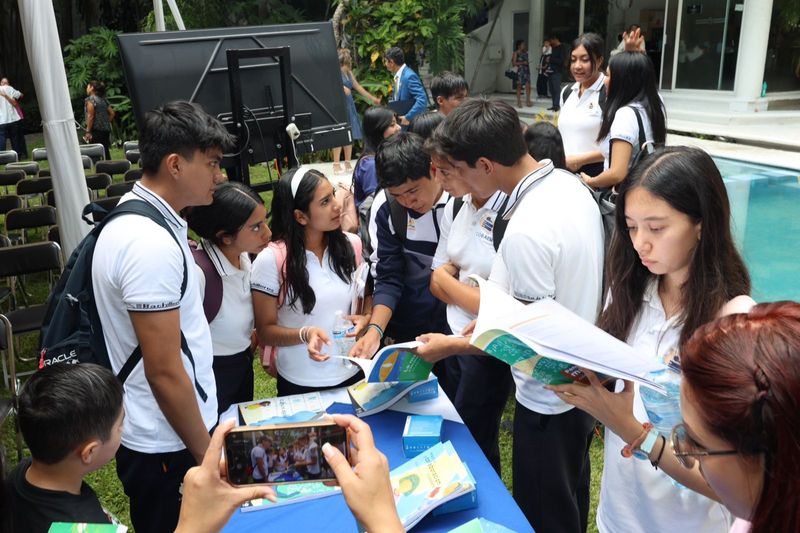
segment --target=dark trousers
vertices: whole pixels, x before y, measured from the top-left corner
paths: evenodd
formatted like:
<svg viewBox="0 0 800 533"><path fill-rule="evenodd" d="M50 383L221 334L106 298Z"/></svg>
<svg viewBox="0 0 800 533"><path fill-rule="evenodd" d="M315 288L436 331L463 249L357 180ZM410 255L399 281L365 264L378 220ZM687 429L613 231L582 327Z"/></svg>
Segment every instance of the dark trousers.
<svg viewBox="0 0 800 533"><path fill-rule="evenodd" d="M303 386L289 381L279 374L277 378L277 388L278 396L285 396L297 394L301 394L320 391L350 386L364 379L364 371L360 371L352 377L339 384L328 386Z"/></svg>
<svg viewBox="0 0 800 533"><path fill-rule="evenodd" d="M6 150L7 140L11 142L11 148L16 152L20 161L25 161L28 157L27 147L24 135L24 131L21 120L0 125L0 150Z"/></svg>
<svg viewBox="0 0 800 533"><path fill-rule="evenodd" d="M563 72L554 72L549 75L548 80L548 85L550 93L552 100L552 107L556 109L560 109L561 85L563 76Z"/></svg>
<svg viewBox="0 0 800 533"><path fill-rule="evenodd" d="M548 77L540 72L537 77L536 87L537 91L537 95L541 97L546 97L548 93Z"/></svg>
<svg viewBox="0 0 800 533"><path fill-rule="evenodd" d="M194 458L187 449L176 452L149 454L137 452L120 445L116 455L116 468L118 476L130 501L130 514L133 527L137 533L161 533L174 531L178 521L181 502L181 496L179 490L188 469L196 465Z"/></svg>
<svg viewBox="0 0 800 533"><path fill-rule="evenodd" d="M245 350L237 354L226 356L215 356L213 360L213 369L216 383L218 406L218 413L220 414L227 410L233 403L252 401L254 394L253 354L249 347Z"/></svg>
<svg viewBox="0 0 800 533"><path fill-rule="evenodd" d="M446 360L458 362L460 370L459 380L455 395L454 406L483 452L498 474L502 473L498 438L501 419L513 382L509 366L505 363L493 357L470 355L450 357Z"/></svg>
<svg viewBox="0 0 800 533"><path fill-rule="evenodd" d="M513 497L537 533L577 533L587 531L591 469L589 459L589 450L596 421L588 414L576 408L559 415L545 415L534 412L516 402L513 444Z"/></svg>
<svg viewBox="0 0 800 533"><path fill-rule="evenodd" d="M93 129L91 143L97 143L104 145L105 157L107 160L111 160L110 151L110 131L97 130L94 130Z"/></svg>

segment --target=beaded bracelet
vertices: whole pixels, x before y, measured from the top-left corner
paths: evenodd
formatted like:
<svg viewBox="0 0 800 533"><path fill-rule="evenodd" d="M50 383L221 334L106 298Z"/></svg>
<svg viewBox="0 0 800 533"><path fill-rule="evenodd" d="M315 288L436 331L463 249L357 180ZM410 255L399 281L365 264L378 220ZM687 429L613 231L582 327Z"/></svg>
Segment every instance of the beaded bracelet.
<svg viewBox="0 0 800 533"><path fill-rule="evenodd" d="M374 329L379 333L379 339L383 339L384 335L384 331L378 324L374 323L369 323L367 327L367 329L373 328Z"/></svg>

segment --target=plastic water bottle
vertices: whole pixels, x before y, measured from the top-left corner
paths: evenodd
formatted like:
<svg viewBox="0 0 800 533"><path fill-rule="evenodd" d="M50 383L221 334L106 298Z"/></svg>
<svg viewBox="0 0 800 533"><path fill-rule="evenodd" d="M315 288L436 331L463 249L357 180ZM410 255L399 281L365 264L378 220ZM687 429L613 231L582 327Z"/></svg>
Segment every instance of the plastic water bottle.
<svg viewBox="0 0 800 533"><path fill-rule="evenodd" d="M680 407L680 386L681 380L680 363L674 358L665 369L649 373L648 378L654 382L663 386L666 390L666 396L642 385L639 390L648 418L658 432L666 438L668 446L672 428L682 422ZM671 479L672 484L683 489L683 486Z"/></svg>
<svg viewBox="0 0 800 533"><path fill-rule="evenodd" d="M339 355L347 357L355 342L355 338L346 336L355 331L355 327L353 323L346 319L342 311L336 311L334 321L332 335L333 333L333 339ZM348 360L342 360L345 368L352 368L353 364Z"/></svg>

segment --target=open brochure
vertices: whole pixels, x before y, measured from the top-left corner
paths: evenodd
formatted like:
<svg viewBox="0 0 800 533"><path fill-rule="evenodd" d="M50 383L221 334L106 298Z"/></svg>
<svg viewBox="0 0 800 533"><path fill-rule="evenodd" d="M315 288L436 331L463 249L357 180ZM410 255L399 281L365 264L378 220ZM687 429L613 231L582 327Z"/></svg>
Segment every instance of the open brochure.
<svg viewBox="0 0 800 533"><path fill-rule="evenodd" d="M456 528L449 531L448 533L514 533L513 530L507 528L499 524L490 521L482 517L480 518L476 518Z"/></svg>
<svg viewBox="0 0 800 533"><path fill-rule="evenodd" d="M359 417L375 414L389 408L411 392L431 384L434 388L439 386L434 376L426 380L415 382L398 382L370 383L363 380L347 388L347 391L356 414Z"/></svg>
<svg viewBox="0 0 800 533"><path fill-rule="evenodd" d="M292 423L303 422L321 419L325 414L325 409L319 392L309 393L271 398L249 402L239 404L239 409L244 425L258 425Z"/></svg>
<svg viewBox="0 0 800 533"><path fill-rule="evenodd" d="M277 484L272 487L275 492L277 498L276 502L261 498L248 501L241 505L242 512L248 512L277 507L281 506L330 496L341 493L340 487L336 486L328 486L321 482L306 482L302 483L295 483Z"/></svg>
<svg viewBox="0 0 800 533"><path fill-rule="evenodd" d="M450 441L436 445L390 472L390 480L393 491L398 514L405 529L410 529L431 511L449 501L475 490L475 484L466 467L457 454Z"/></svg>
<svg viewBox="0 0 800 533"><path fill-rule="evenodd" d="M386 346L382 349L371 359L336 356L330 356L346 359L356 364L363 370L368 382L372 383L395 382L414 382L427 380L433 365L416 356L411 350L422 345L418 340Z"/></svg>
<svg viewBox="0 0 800 533"><path fill-rule="evenodd" d="M596 327L551 299L544 299L526 305L516 300L496 285L478 277L473 277L480 285L480 312L469 343L545 384L559 384L587 380L578 367L583 367L608 377L634 381L665 394L665 388L645 377L651 372L665 368L662 364L637 354L633 348Z"/></svg>

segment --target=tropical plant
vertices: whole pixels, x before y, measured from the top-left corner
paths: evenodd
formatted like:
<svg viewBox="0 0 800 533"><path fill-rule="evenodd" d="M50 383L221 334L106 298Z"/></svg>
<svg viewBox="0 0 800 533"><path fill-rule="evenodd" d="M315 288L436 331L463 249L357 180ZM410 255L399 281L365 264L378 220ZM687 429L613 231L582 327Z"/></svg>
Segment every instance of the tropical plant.
<svg viewBox="0 0 800 533"><path fill-rule="evenodd" d="M302 10L280 0L240 0L225 2L221 2L217 0L176 0L182 18L187 29L275 24L300 22L304 21L304 14ZM142 31L155 31L155 14L151 11L142 22ZM177 26L169 9L164 9L166 30L176 30Z"/></svg>
<svg viewBox="0 0 800 533"><path fill-rule="evenodd" d="M106 84L106 97L118 115L112 125L115 138L118 142L136 137L136 127L130 100L125 82L123 69L118 50L117 38L118 32L105 27L93 27L87 34L72 40L64 49L64 59L69 87L74 109L83 109L83 100L87 84L93 80L99 80ZM85 119L81 110L78 120L83 123Z"/></svg>

